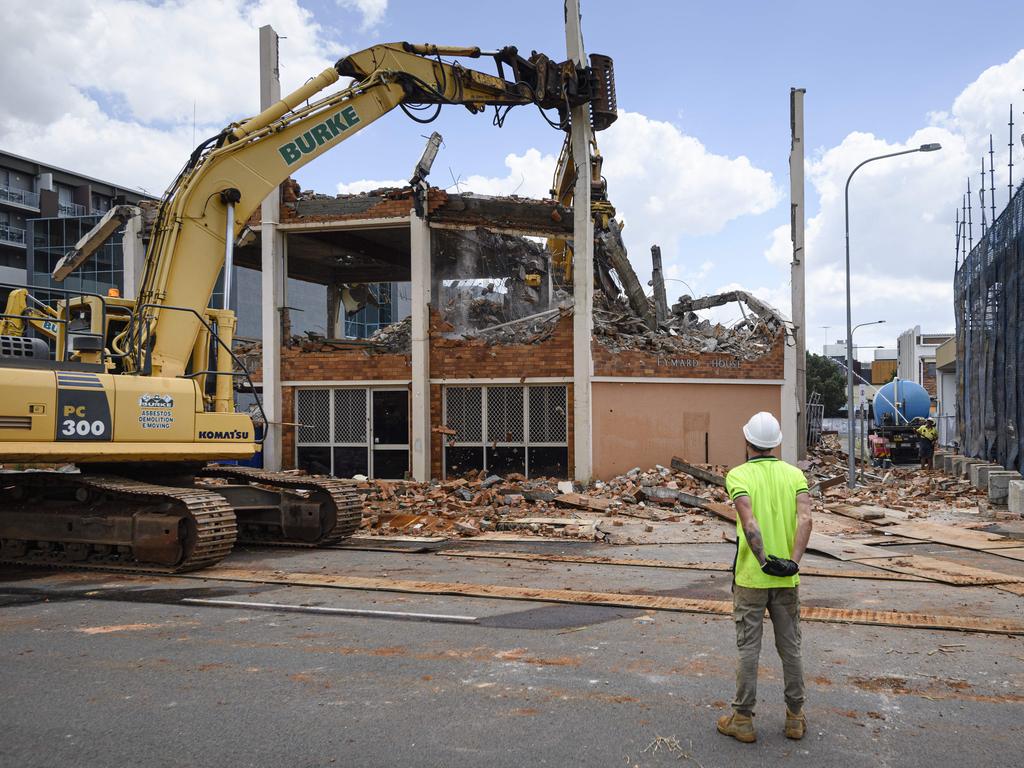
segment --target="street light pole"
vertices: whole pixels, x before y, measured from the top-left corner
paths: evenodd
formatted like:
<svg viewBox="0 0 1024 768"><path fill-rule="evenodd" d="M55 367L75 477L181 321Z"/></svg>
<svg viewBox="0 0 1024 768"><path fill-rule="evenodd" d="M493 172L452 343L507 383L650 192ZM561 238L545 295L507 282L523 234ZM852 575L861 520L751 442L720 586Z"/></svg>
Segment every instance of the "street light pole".
<svg viewBox="0 0 1024 768"><path fill-rule="evenodd" d="M855 173L866 164L879 160L919 152L929 152L941 149L941 145L937 143L928 143L916 148L873 157L861 162L851 171L845 186L844 208L845 222L846 290L846 313L847 379L848 401L847 407L848 417L848 488L856 489L856 461L854 447L854 414L853 410L854 390L852 333L853 333L851 300L851 283L849 233L849 187Z"/></svg>

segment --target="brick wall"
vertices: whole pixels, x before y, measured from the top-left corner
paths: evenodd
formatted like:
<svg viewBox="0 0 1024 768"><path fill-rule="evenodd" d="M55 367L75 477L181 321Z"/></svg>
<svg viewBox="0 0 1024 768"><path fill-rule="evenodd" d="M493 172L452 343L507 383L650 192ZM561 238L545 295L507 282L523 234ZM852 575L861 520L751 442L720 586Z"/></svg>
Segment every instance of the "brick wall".
<svg viewBox="0 0 1024 768"><path fill-rule="evenodd" d="M731 355L712 353L668 354L634 350L612 351L596 340L592 344L595 376L604 376L667 378L784 379L785 338L781 333L769 352L753 360L742 360Z"/></svg>
<svg viewBox="0 0 1024 768"><path fill-rule="evenodd" d="M528 377L572 377L572 317L561 318L549 339L535 344L489 345L479 341L448 339L439 334L439 317L432 315L430 375L431 379L479 379L483 384L489 379L524 379ZM757 360L739 362L739 367L726 367L736 359L728 355L712 354L671 356L640 351L611 352L598 342L594 342L595 376L682 378L783 379L784 339L781 335L772 350ZM303 351L299 348L283 348L282 353L282 381L362 381L411 379L411 359L407 354L376 354L360 349L347 350L327 348L317 351ZM443 470L443 435L431 432L431 471L433 477L440 478ZM442 425L442 385L430 385L431 427ZM294 467L295 428L287 425L283 430L284 466ZM283 419L286 424L294 422L294 387L283 387ZM571 466L574 437L573 387L568 384L569 458Z"/></svg>
<svg viewBox="0 0 1024 768"><path fill-rule="evenodd" d="M478 340L470 341L444 338L438 331L440 319L432 312L432 320L430 374L431 378L481 378L572 377L572 316L561 317L549 339L533 344L520 344L490 345Z"/></svg>

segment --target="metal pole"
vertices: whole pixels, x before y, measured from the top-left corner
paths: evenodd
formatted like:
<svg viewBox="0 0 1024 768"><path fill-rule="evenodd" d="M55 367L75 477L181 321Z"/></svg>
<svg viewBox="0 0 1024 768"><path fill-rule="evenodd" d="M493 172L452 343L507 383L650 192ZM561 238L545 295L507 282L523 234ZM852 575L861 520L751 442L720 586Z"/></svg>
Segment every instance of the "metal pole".
<svg viewBox="0 0 1024 768"><path fill-rule="evenodd" d="M847 180L844 204L845 226L846 313L847 390L848 398L847 408L848 418L848 487L852 489L856 488L856 466L855 468L853 409L854 396L852 329L851 285L849 234L849 205L848 200L850 183L856 168Z"/></svg>
<svg viewBox="0 0 1024 768"><path fill-rule="evenodd" d="M230 310L230 301L232 284L233 264L233 256L235 212L235 204L231 202L226 204L227 212L226 234L225 245L225 256L223 272L224 277L223 284L223 309Z"/></svg>
<svg viewBox="0 0 1024 768"><path fill-rule="evenodd" d="M993 137L990 133L990 143L989 156L990 164L989 171L990 185L989 183L991 219L990 226L995 225L996 215L996 206L994 176L994 154Z"/></svg>
<svg viewBox="0 0 1024 768"><path fill-rule="evenodd" d="M851 172L845 185L844 202L845 236L846 294L846 310L847 384L848 402L847 406L848 420L848 488L856 489L856 456L854 452L854 390L853 367L851 283L849 236L849 187L855 173L866 164L878 160L922 151L922 147L869 158L856 166ZM925 147L938 148L932 145L922 145Z"/></svg>

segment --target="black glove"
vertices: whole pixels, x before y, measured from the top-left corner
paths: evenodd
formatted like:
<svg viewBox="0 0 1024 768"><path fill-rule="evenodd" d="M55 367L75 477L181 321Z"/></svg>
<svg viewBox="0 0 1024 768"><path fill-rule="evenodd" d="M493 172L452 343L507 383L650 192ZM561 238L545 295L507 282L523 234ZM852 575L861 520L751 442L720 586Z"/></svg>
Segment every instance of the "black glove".
<svg viewBox="0 0 1024 768"><path fill-rule="evenodd" d="M788 559L782 559L772 555L768 555L766 561L761 567L762 571L767 575L779 577L787 577L795 575L799 573L799 566L795 561Z"/></svg>

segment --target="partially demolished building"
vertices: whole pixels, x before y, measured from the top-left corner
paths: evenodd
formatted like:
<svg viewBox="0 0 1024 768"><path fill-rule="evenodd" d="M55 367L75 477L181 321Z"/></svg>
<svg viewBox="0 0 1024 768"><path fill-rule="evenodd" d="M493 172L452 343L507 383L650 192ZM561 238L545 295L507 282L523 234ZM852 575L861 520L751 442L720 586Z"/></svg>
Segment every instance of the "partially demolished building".
<svg viewBox="0 0 1024 768"><path fill-rule="evenodd" d="M574 424L573 297L565 256L544 246L572 240L572 212L552 201L456 194L430 188L418 217L410 188L332 197L303 192L293 182L285 186L279 228L286 240L288 275L327 286L327 334L285 335L280 351L283 466L348 477L442 479L477 472L575 478L574 442L585 428L592 442L593 478L612 477L634 467L668 463L673 455L698 463L734 464L743 460L742 423L755 411L768 410L780 417L792 435L796 420L792 382L793 362L784 321L771 307L740 291L700 300L685 296L671 307L636 292L636 275L621 279L611 257L598 264L592 333L591 425ZM410 281L414 316L418 301L429 319L420 335L414 318L402 318L364 339L341 338L339 316L373 297L359 286L386 281ZM697 311L737 301L746 319L730 329L699 317ZM241 266L260 268L259 225L254 221L235 258ZM259 344L241 349L248 368L259 373ZM416 445L416 399L429 424L419 425L426 444Z"/></svg>

